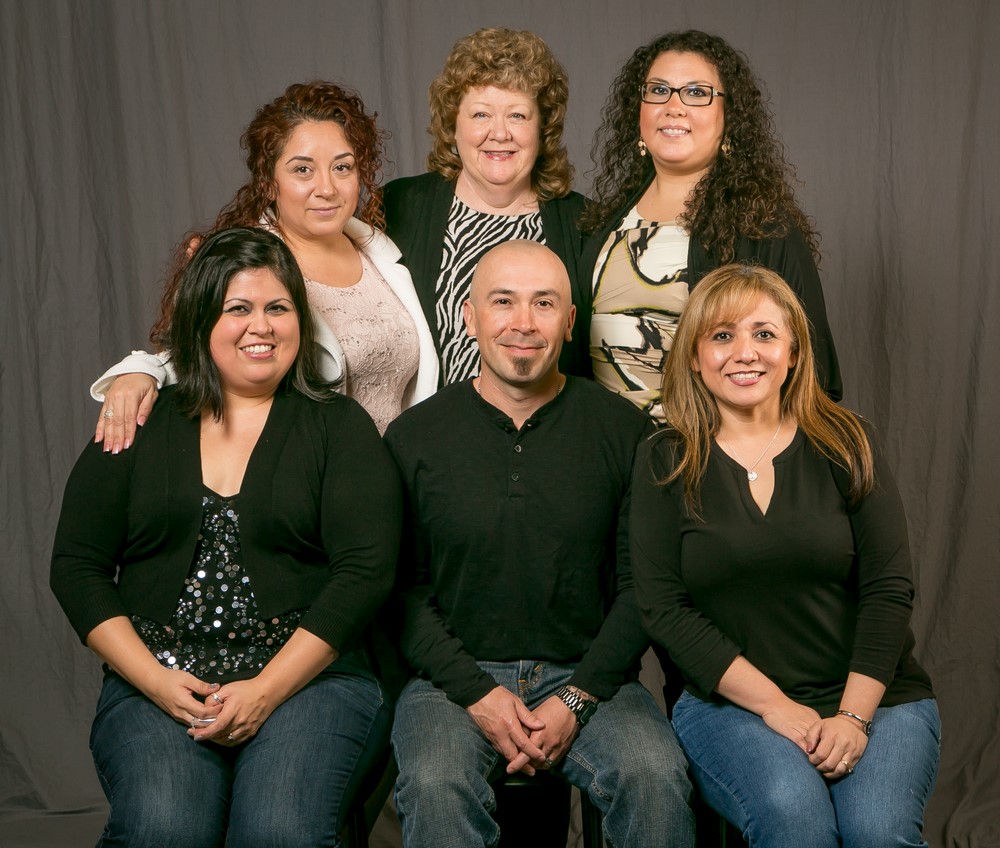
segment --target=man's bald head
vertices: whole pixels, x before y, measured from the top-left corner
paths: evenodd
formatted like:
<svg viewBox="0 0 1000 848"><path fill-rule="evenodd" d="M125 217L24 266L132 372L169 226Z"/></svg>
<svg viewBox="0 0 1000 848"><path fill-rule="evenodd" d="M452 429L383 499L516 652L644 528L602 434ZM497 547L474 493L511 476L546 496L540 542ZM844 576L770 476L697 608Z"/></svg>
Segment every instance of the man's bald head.
<svg viewBox="0 0 1000 848"><path fill-rule="evenodd" d="M561 260L548 248L536 242L517 240L504 243L488 251L479 262L472 280L469 299L464 302L463 309L468 334L477 339L480 350L483 377L489 384L516 387L519 392L530 391L545 395L559 381L558 360L563 343L570 340L575 314L568 274Z"/></svg>
<svg viewBox="0 0 1000 848"><path fill-rule="evenodd" d="M569 276L563 263L553 251L539 242L527 240L512 240L501 244L491 249L480 259L471 281L470 298L474 300L482 295L482 291L489 288L502 269L516 269L533 280L540 288L550 288L568 303L571 299Z"/></svg>

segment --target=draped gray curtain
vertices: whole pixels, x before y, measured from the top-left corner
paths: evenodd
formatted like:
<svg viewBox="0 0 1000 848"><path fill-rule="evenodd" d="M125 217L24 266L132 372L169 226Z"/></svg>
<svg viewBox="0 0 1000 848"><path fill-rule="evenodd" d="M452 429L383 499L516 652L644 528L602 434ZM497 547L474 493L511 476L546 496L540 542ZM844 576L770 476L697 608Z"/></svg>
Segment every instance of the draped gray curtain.
<svg viewBox="0 0 1000 848"><path fill-rule="evenodd" d="M1000 501L995 484L1000 470L1000 345L997 140L1000 136L1000 5L986 0L881 0L801 0L633 2L321 1L284 2L0 0L0 466L0 557L0 845L93 845L106 809L86 745L100 678L98 662L75 639L47 588L48 557L65 478L94 425L98 409L85 390L103 368L146 341L168 255L185 229L209 222L243 179L237 139L256 108L294 81L326 77L356 87L392 135L387 177L419 173L428 149L426 88L456 38L487 24L534 30L545 38L570 73L571 99L566 133L580 191L588 190L589 148L609 83L634 47L669 29L696 27L721 34L747 53L770 93L780 133L802 180L798 195L823 235L822 278L844 372L845 404L872 418L884 436L908 512L918 594L913 623L921 659L933 677L944 719L943 761L925 832L932 846L1000 846Z"/></svg>

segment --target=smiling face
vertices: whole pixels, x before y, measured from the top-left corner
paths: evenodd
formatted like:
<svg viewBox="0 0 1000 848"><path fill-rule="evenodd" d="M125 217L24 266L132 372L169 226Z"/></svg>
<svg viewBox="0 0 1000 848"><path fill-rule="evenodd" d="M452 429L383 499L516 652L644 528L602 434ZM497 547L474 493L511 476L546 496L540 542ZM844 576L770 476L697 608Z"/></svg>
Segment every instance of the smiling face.
<svg viewBox="0 0 1000 848"><path fill-rule="evenodd" d="M755 410L779 412L780 408L781 389L797 359L793 337L782 309L769 297L762 295L747 313L736 321L720 323L710 327L699 339L692 369L700 374L705 385L716 399L720 409L744 413Z"/></svg>
<svg viewBox="0 0 1000 848"><path fill-rule="evenodd" d="M210 355L218 371L221 386L225 392L246 396L256 396L273 393L294 363L299 348L300 336L299 320L288 291L270 269L259 268L243 271L233 276L228 286L221 314L211 332L209 340Z"/></svg>
<svg viewBox="0 0 1000 848"><path fill-rule="evenodd" d="M341 235L346 224L358 207L360 187L354 151L348 142L343 128L334 121L307 121L298 125L291 133L276 163L274 177L278 192L274 202L279 227L286 239L293 243L297 240L311 241Z"/></svg>
<svg viewBox="0 0 1000 848"><path fill-rule="evenodd" d="M570 341L575 314L567 272L561 261L551 250L535 242L509 242L490 251L479 263L474 276L469 300L464 303L464 315L469 336L476 338L481 352L483 380L521 389L546 388L558 375L558 360L563 341Z"/></svg>
<svg viewBox="0 0 1000 848"><path fill-rule="evenodd" d="M681 102L679 94L674 93L666 104L641 103L639 116L640 134L658 173L669 175L686 175L698 180L709 170L716 159L724 133L724 98L715 97L709 106L686 106ZM718 90L724 90L719 74L713 65L698 53L669 51L659 55L651 64L645 82L660 82L675 88L695 83L708 85Z"/></svg>
<svg viewBox="0 0 1000 848"><path fill-rule="evenodd" d="M525 93L489 86L470 88L461 100L456 117L455 142L462 165L462 173L477 191L488 197L499 189L512 196L530 193L531 177L540 150L540 123L539 110L535 98Z"/></svg>

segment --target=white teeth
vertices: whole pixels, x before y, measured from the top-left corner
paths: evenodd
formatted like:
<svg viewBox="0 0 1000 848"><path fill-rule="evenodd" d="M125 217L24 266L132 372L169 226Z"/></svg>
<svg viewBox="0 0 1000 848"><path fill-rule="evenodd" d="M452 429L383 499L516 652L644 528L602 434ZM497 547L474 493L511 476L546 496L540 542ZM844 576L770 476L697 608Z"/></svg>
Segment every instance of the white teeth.
<svg viewBox="0 0 1000 848"><path fill-rule="evenodd" d="M741 372L739 373L734 373L729 375L730 379L741 380L745 380L757 378L760 374L760 372Z"/></svg>
<svg viewBox="0 0 1000 848"><path fill-rule="evenodd" d="M243 348L244 351L251 354L259 354L266 353L273 349L274 345L261 344L248 346Z"/></svg>
<svg viewBox="0 0 1000 848"><path fill-rule="evenodd" d="M687 134L690 131L682 128L664 128L661 132L667 135L675 136L679 136Z"/></svg>

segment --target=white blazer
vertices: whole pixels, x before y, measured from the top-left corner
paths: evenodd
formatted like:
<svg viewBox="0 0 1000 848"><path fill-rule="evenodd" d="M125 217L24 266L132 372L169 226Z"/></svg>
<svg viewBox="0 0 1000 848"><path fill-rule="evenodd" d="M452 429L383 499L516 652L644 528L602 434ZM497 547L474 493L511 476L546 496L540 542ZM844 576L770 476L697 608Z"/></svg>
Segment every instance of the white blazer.
<svg viewBox="0 0 1000 848"><path fill-rule="evenodd" d="M427 398L437 390L439 375L439 363L434 343L408 270L399 261L402 253L384 233L353 217L345 225L344 232L370 260L402 303L416 326L419 353L417 372L404 391L401 408L407 408ZM176 376L170 362L169 351L155 354L137 350L108 370L92 385L90 393L95 400L103 402L105 393L117 376L129 373L143 373L155 378L158 387L176 382ZM318 352L318 362L323 379L343 385L346 374L346 364L342 347L329 325L315 309L311 307ZM261 226L278 235L270 219L262 219Z"/></svg>

